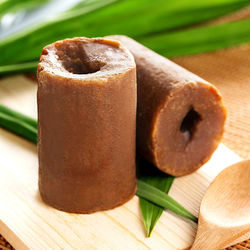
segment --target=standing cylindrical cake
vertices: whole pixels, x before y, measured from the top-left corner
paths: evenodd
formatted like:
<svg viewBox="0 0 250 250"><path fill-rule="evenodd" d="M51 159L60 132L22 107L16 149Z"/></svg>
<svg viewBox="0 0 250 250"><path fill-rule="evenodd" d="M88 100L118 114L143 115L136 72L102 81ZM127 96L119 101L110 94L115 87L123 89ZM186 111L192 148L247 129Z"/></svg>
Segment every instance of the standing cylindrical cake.
<svg viewBox="0 0 250 250"><path fill-rule="evenodd" d="M217 147L222 136L226 114L220 95L214 86L204 80L165 58L141 45L135 41L125 36L109 36L108 38L117 40L121 42L131 51L134 56L137 70L138 97L137 130L137 147L139 152L146 158L153 163L161 170L169 174L176 176L180 176L191 173L197 169L208 160Z"/></svg>
<svg viewBox="0 0 250 250"><path fill-rule="evenodd" d="M112 208L122 204L132 198L136 191L135 150L136 102L136 71L134 59L130 52L118 42L106 39L96 38L92 39L84 38L75 38L56 42L43 48L38 69L38 144L39 166L39 188L42 199L50 205L60 210L77 213L88 213Z"/></svg>

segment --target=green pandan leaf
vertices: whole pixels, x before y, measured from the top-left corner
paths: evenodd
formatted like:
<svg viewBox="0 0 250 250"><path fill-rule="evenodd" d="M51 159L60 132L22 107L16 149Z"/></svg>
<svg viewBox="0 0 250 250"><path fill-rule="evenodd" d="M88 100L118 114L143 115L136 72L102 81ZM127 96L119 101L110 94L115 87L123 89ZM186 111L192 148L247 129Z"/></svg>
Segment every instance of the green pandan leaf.
<svg viewBox="0 0 250 250"><path fill-rule="evenodd" d="M157 188L149 184L148 184L144 181L139 179L137 182L138 186L137 195L140 197L152 202L160 207L168 209L177 214L183 217L191 220L197 223L198 219L188 211L181 205L176 201L164 192Z"/></svg>
<svg viewBox="0 0 250 250"><path fill-rule="evenodd" d="M168 33L163 33L142 38L140 42L154 50L160 54L169 57L180 56L201 53L220 49L244 43L250 42L250 19L247 19L239 21L217 25L200 27L179 31Z"/></svg>
<svg viewBox="0 0 250 250"><path fill-rule="evenodd" d="M212 51L243 43L250 42L250 34L249 30L250 24L250 19L240 21L218 25L201 27L173 32L169 33L157 34L147 37L139 39L139 43L140 42L164 56L172 57L177 56L193 54L205 52ZM17 64L0 66L0 75L8 74L12 73L29 72L35 72L37 65L38 61L34 61L32 62L23 63Z"/></svg>
<svg viewBox="0 0 250 250"><path fill-rule="evenodd" d="M159 36L159 32L165 34L170 34L174 31L189 27L194 24L197 24L232 12L250 4L249 0L192 0L194 1L186 0L142 0L138 1L124 0L90 0L82 3L78 7L62 13L54 17L44 20L43 22L24 29L13 35L5 38L0 41L0 48L1 54L0 61L0 65L10 65L24 62L37 61L44 46L57 40L79 36L94 37L115 34L122 34L130 36L140 41L142 40L152 48L159 43L163 45L167 38ZM182 44L178 39L184 39L177 36L175 42L171 38L172 47L176 44ZM196 37L192 37L193 42L197 44ZM220 34L214 33L215 37ZM199 52L199 45L196 51Z"/></svg>
<svg viewBox="0 0 250 250"><path fill-rule="evenodd" d="M29 140L35 143L37 143L37 121L27 116L12 110L2 105L0 105L0 127L2 127L12 132Z"/></svg>
<svg viewBox="0 0 250 250"><path fill-rule="evenodd" d="M166 193L169 191L174 179L174 177L163 173L156 168L151 164L148 162L144 160L139 160L136 168L140 168L140 173L138 177L141 180L157 188ZM160 217L164 209L164 208L161 207L143 198L139 199L140 203L140 207L144 222L147 237L150 237L156 223Z"/></svg>

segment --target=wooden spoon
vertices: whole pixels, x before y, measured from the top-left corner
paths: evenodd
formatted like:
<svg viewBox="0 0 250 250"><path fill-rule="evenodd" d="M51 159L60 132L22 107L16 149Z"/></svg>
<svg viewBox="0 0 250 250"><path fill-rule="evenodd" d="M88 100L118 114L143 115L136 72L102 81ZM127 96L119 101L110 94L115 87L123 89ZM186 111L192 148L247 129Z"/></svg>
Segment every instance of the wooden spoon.
<svg viewBox="0 0 250 250"><path fill-rule="evenodd" d="M225 169L216 177L207 190L202 200L200 210L197 234L193 245L191 249L198 250L211 250L223 248L226 245L249 231L250 231L250 160L246 160L235 164Z"/></svg>

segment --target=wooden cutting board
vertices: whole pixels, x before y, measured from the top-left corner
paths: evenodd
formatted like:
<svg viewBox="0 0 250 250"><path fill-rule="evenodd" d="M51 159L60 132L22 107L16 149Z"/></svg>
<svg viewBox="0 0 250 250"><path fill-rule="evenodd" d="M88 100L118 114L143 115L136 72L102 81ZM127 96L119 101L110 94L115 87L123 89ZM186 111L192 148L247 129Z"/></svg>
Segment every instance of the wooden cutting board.
<svg viewBox="0 0 250 250"><path fill-rule="evenodd" d="M43 203L38 192L38 166L36 146L29 142L0 128L0 232L16 249L145 249L182 249L191 245L195 236L197 224L181 218L168 211L164 212L150 238L146 238L142 219L139 208L138 197L135 197L123 206L109 211L95 213L90 215L79 215L62 212L52 208ZM193 214L198 215L200 201L209 184L218 173L224 168L240 160L238 156L221 144L209 162L195 173L184 177L176 178L169 193L174 198ZM4 104L21 112L36 118L36 84L24 76L17 76L0 80L0 103Z"/></svg>

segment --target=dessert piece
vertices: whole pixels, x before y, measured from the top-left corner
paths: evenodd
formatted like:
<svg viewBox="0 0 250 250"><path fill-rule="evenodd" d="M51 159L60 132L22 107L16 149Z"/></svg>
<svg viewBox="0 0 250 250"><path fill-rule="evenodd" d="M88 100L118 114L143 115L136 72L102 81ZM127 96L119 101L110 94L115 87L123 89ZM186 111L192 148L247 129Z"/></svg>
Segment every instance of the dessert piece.
<svg viewBox="0 0 250 250"><path fill-rule="evenodd" d="M134 59L130 52L123 46L119 42L100 38L75 38L56 42L47 46L43 49L38 67L38 141L39 169L39 188L42 199L50 205L60 210L77 213L89 213L113 208L126 202L135 195L136 187L135 154L136 110L136 71Z"/></svg>
<svg viewBox="0 0 250 250"><path fill-rule="evenodd" d="M108 38L120 41L131 51L135 59L137 71L138 106L137 113L137 149L145 158L152 162L161 170L174 176L181 176L191 173L199 168L209 159L221 140L226 114L221 97L217 90L214 86L192 73L127 37L123 36L109 36Z"/></svg>

